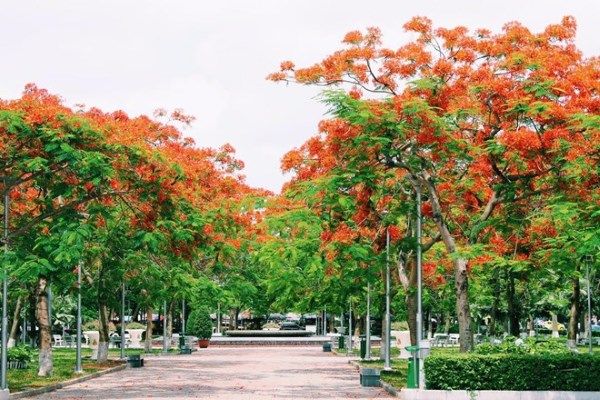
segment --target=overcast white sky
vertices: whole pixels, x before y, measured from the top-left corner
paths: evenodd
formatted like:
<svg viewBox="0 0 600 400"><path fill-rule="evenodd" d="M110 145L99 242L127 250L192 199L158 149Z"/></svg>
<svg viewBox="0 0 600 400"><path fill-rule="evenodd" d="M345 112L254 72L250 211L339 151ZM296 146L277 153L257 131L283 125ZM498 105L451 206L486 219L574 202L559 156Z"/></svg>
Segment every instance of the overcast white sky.
<svg viewBox="0 0 600 400"><path fill-rule="evenodd" d="M161 1L123 0L111 1L53 0L49 1L3 0L1 9L0 38L0 98L17 98L26 83L32 82L62 96L71 105L80 103L108 110L121 109L131 114L150 113L158 107L173 108L180 107L198 119L187 132L201 145L216 146L229 141L246 164L246 174L250 184L278 191L285 178L279 170L279 160L286 151L300 144L313 134L325 110L314 98L317 89L295 86L286 86L265 81L265 76L277 69L280 61L290 59L301 65L313 63L338 48L340 40L347 31L376 25L382 29L385 43L396 48L406 39L401 27L411 16L424 15L432 18L435 24L448 27L460 25L498 29L507 21L518 20L536 31L568 14L576 17L579 26L578 44L587 56L600 54L600 0L420 0L335 0L311 0Z"/></svg>

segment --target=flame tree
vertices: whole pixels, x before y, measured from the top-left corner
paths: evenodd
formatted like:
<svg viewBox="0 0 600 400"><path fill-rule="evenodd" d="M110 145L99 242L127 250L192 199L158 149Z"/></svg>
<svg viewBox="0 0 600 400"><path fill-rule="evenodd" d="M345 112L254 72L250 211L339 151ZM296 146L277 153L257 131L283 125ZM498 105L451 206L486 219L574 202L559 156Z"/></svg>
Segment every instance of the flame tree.
<svg viewBox="0 0 600 400"><path fill-rule="evenodd" d="M510 214L515 207L547 204L554 195L577 196L578 201L588 201L597 194L599 141L597 115L600 107L599 58L585 58L574 44L576 24L571 16L537 34L516 22L507 23L496 35L485 28L470 32L466 27L434 28L428 18L416 17L404 25L404 29L417 35L417 39L395 48L383 47L379 29L349 32L344 39L345 47L310 67L296 68L292 62L282 62L280 71L270 75L268 79L309 85L336 86L345 90L325 94L334 118L320 123L320 134L284 157L285 168L296 170L296 181L320 179L333 173L344 180L333 188L339 193L352 195L362 214L340 222L336 232L346 231L347 235L360 235L368 220L376 222L377 205L388 195L404 205L418 189L425 194L424 212L432 240L440 240L453 266L461 351L472 349L471 315L469 297L469 272L481 244L487 244L494 235L500 236L495 216ZM380 180L373 186L373 178Z"/></svg>

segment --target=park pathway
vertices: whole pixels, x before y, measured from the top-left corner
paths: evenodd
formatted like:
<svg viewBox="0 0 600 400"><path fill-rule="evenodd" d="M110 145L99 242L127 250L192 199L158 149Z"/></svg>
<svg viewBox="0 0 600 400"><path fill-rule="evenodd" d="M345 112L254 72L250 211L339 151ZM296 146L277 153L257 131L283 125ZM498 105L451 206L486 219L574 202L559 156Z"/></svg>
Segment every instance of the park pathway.
<svg viewBox="0 0 600 400"><path fill-rule="evenodd" d="M254 400L269 399L340 399L375 399L389 397L381 388L361 388L358 373L347 362L347 358L323 352L319 346L307 347L239 347L235 348L215 347L201 350L190 356L171 356L147 357L143 369L129 369L70 386L61 390L34 398L39 400L92 399L232 399L250 399Z"/></svg>

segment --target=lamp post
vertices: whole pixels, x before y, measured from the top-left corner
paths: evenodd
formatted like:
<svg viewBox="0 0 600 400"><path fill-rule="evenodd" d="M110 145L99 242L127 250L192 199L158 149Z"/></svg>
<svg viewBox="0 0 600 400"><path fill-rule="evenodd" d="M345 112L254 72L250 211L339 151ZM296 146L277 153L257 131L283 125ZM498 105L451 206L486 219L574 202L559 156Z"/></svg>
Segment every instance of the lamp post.
<svg viewBox="0 0 600 400"><path fill-rule="evenodd" d="M588 314L588 337L589 351L590 355L593 351L592 344L592 324L591 295L590 271L590 265L593 261L593 257L589 254L586 258L586 263L587 271L586 269L587 288L587 292Z"/></svg>
<svg viewBox="0 0 600 400"><path fill-rule="evenodd" d="M51 332L52 330L53 323L52 320L52 305L53 297L51 285L51 281L49 280L48 279L47 292L48 312L48 319Z"/></svg>
<svg viewBox="0 0 600 400"><path fill-rule="evenodd" d="M221 334L221 315L220 302L218 302L217 313L217 333L220 334Z"/></svg>
<svg viewBox="0 0 600 400"><path fill-rule="evenodd" d="M390 338L391 330L390 324L391 324L390 296L390 282L391 278L390 273L390 235L389 228L386 228L386 282L385 299L386 303L385 322L385 351L384 370L388 371L391 370L391 353L390 348L391 342Z"/></svg>
<svg viewBox="0 0 600 400"><path fill-rule="evenodd" d="M0 391L8 392L7 381L7 331L8 327L7 310L7 297L8 283L7 270L6 266L7 262L6 259L3 264L3 279L2 292L2 321L1 344L2 348L1 359ZM9 238L9 209L10 207L8 185L8 179L4 176L4 230L3 234L4 242L4 252L6 257L9 250L9 246L8 242Z"/></svg>
<svg viewBox="0 0 600 400"><path fill-rule="evenodd" d="M166 299L163 303L163 353L168 353L167 331L167 304Z"/></svg>
<svg viewBox="0 0 600 400"><path fill-rule="evenodd" d="M121 334L121 342L120 357L121 359L125 359L125 348L126 344L125 331L125 284L123 280L121 290L121 330L120 328Z"/></svg>
<svg viewBox="0 0 600 400"><path fill-rule="evenodd" d="M323 320L323 333L325 337L327 334L327 315L326 306L324 307Z"/></svg>
<svg viewBox="0 0 600 400"><path fill-rule="evenodd" d="M417 241L416 245L417 277L417 282L418 286L417 291L417 314L416 318L417 332L417 345L421 347L423 325L422 302L422 248L421 244L422 238L422 227L421 204L421 193L420 188L417 184L416 189L416 212L417 216L416 227L416 236ZM419 368L418 368L420 380L418 380L420 389L424 389L424 364L423 360L417 360Z"/></svg>
<svg viewBox="0 0 600 400"><path fill-rule="evenodd" d="M22 329L21 336L21 341L24 345L25 344L27 336L27 319L28 315L26 306L24 306L22 311L23 317Z"/></svg>
<svg viewBox="0 0 600 400"><path fill-rule="evenodd" d="M347 355L350 355L352 352L353 343L352 336L352 301L353 300L349 299L349 333L348 338L349 336L349 341L347 349Z"/></svg>
<svg viewBox="0 0 600 400"><path fill-rule="evenodd" d="M186 307L185 300L182 300L182 335L184 338L185 340L185 321Z"/></svg>
<svg viewBox="0 0 600 400"><path fill-rule="evenodd" d="M371 350L370 317L370 283L368 283L367 286L367 308L365 325L366 335L366 346L365 359L366 361L370 361L371 357Z"/></svg>
<svg viewBox="0 0 600 400"><path fill-rule="evenodd" d="M79 262L77 269L77 287L78 291L77 298L77 310L76 333L76 362L75 373L83 373L82 365L81 348L82 323L81 308L82 296L81 292L82 278L82 262Z"/></svg>

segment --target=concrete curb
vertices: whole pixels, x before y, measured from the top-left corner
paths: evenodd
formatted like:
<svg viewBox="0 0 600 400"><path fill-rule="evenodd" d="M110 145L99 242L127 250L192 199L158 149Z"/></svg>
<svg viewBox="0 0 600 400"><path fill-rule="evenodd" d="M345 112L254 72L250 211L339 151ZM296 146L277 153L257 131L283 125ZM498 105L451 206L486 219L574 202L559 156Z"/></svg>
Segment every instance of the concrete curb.
<svg viewBox="0 0 600 400"><path fill-rule="evenodd" d="M383 381L380 381L380 387L384 389L387 393L395 397L401 397L400 395L401 389L398 389L391 385Z"/></svg>
<svg viewBox="0 0 600 400"><path fill-rule="evenodd" d="M111 373L121 371L127 368L127 364L125 364L114 367L104 370L95 372L88 375L83 376L75 378L65 381L38 388L26 390L14 393L9 395L9 400L25 398L58 390L74 384L82 382L102 376Z"/></svg>

